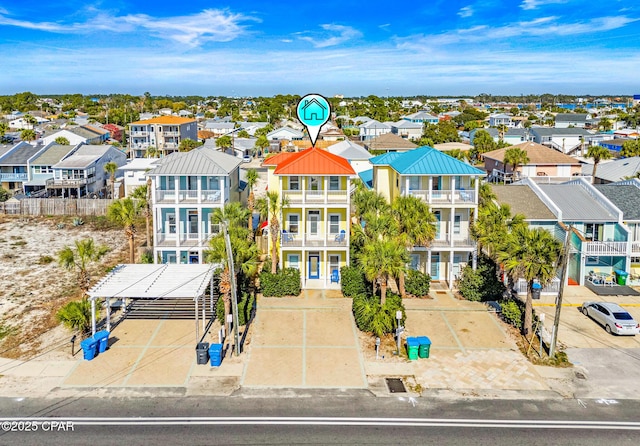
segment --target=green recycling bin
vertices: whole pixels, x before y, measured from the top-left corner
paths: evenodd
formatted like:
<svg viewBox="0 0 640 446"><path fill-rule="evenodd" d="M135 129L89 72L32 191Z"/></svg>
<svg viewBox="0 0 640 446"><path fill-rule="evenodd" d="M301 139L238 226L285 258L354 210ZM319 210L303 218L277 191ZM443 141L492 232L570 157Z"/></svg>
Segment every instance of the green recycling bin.
<svg viewBox="0 0 640 446"><path fill-rule="evenodd" d="M419 344L418 354L419 358L429 358L430 347L431 345L431 341L429 337L423 336L419 336L421 337L417 337Z"/></svg>
<svg viewBox="0 0 640 446"><path fill-rule="evenodd" d="M406 340L407 351L409 360L416 360L418 359L419 347L419 342L417 338L415 337L408 337Z"/></svg>
<svg viewBox="0 0 640 446"><path fill-rule="evenodd" d="M624 271L620 270L615 270L617 280L617 284L620 285L626 285L627 277L628 277L628 273Z"/></svg>

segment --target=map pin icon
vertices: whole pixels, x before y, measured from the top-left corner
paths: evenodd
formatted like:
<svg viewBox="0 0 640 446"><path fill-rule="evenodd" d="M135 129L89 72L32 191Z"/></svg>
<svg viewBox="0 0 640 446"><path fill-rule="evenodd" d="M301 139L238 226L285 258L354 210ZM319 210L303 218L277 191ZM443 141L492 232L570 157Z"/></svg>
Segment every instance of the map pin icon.
<svg viewBox="0 0 640 446"><path fill-rule="evenodd" d="M299 120L307 129L311 142L314 148L321 128L329 119L331 112L330 104L326 98L317 94L308 94L300 99L297 106L297 115Z"/></svg>

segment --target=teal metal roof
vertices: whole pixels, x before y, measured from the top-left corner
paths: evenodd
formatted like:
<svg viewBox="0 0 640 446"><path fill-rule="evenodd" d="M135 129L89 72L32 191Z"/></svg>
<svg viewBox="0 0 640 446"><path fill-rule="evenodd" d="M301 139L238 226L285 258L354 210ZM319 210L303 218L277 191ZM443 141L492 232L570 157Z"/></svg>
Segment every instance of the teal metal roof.
<svg viewBox="0 0 640 446"><path fill-rule="evenodd" d="M363 182L367 188L368 189L372 189L373 187L373 169L369 169L369 170L362 171L358 173L359 177Z"/></svg>
<svg viewBox="0 0 640 446"><path fill-rule="evenodd" d="M479 175L484 176L485 172L428 146L423 146L416 149L405 152L397 152L389 153L370 159L370 163L378 165L389 165L395 170L402 175L471 175L475 176Z"/></svg>

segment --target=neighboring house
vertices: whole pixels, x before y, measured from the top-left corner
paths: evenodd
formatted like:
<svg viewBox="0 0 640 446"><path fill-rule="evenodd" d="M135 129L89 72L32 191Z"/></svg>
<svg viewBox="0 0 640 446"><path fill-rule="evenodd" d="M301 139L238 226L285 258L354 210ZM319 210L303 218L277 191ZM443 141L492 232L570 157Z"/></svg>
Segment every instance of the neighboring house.
<svg viewBox="0 0 640 446"><path fill-rule="evenodd" d="M345 140L329 146L326 150L331 153L347 160L351 165L355 172L359 174L361 171L372 169L369 160L372 156L370 152L360 145L348 140Z"/></svg>
<svg viewBox="0 0 640 446"><path fill-rule="evenodd" d="M226 121L205 121L203 130L209 131L213 133L215 137L223 136L232 133L236 128L234 122Z"/></svg>
<svg viewBox="0 0 640 446"><path fill-rule="evenodd" d="M403 119L410 122L419 123L423 125L426 124L438 124L439 118L431 114L426 111L418 111L418 112L405 116L401 119Z"/></svg>
<svg viewBox="0 0 640 446"><path fill-rule="evenodd" d="M627 141L629 140L627 139L607 139L607 140L600 141L598 145L599 145L606 148L611 151L620 152L622 149L623 144Z"/></svg>
<svg viewBox="0 0 640 446"><path fill-rule="evenodd" d="M240 128L248 132L252 137L255 136L255 133L258 129L266 127L269 125L269 122L243 122L239 124L242 127Z"/></svg>
<svg viewBox="0 0 640 446"><path fill-rule="evenodd" d="M503 141L510 145L516 145L531 140L529 134L528 129L522 128L509 128L503 136Z"/></svg>
<svg viewBox="0 0 640 446"><path fill-rule="evenodd" d="M553 232L557 239L564 242L566 232L571 224L572 228L570 239L572 248L568 264L568 283L583 285L590 271L611 274L615 269L629 271L628 252L629 229L623 222L623 212L584 178L579 178L563 184L538 184L528 179L523 180L550 209L556 216L558 223Z"/></svg>
<svg viewBox="0 0 640 446"><path fill-rule="evenodd" d="M605 184L618 182L635 177L640 171L640 157L635 157L623 158L619 159L609 160L605 162L600 162L596 170L595 184ZM593 169L593 164L583 166L583 175L592 175Z"/></svg>
<svg viewBox="0 0 640 446"><path fill-rule="evenodd" d="M510 115L505 114L501 113L502 114L494 114L489 116L489 126L492 127L498 127L502 125L504 125L508 127L512 127L513 125L512 120Z"/></svg>
<svg viewBox="0 0 640 446"><path fill-rule="evenodd" d="M630 263L630 273L631 285L640 285L640 179L635 179L604 185L595 185L596 189L604 195L622 211L623 215L623 222L627 227L629 231L629 236L628 263Z"/></svg>
<svg viewBox="0 0 640 446"><path fill-rule="evenodd" d="M555 117L555 128L567 128L571 127L578 128L583 128L587 125L587 121L591 120L591 115L587 114L567 113L558 113Z"/></svg>
<svg viewBox="0 0 640 446"><path fill-rule="evenodd" d="M137 121L129 124L129 158L140 158L145 156L146 149L152 146L158 150L161 156L165 156L171 153L178 151L181 141L185 139L198 140L196 119L190 118L186 118L174 116L163 116L145 120Z"/></svg>
<svg viewBox="0 0 640 446"><path fill-rule="evenodd" d="M53 166L74 152L81 144L75 146L69 145L62 145L52 142L44 147L44 149L35 156L30 159L29 164L29 179L24 184L25 194L30 195L46 190L47 181L54 178L53 171Z"/></svg>
<svg viewBox="0 0 640 446"><path fill-rule="evenodd" d="M403 119L392 124L391 125L392 133L397 135L404 139L417 140L421 138L423 125L417 122L413 122Z"/></svg>
<svg viewBox="0 0 640 446"><path fill-rule="evenodd" d="M239 186L239 167L241 160L234 156L206 147L200 147L188 152L178 152L157 160L157 166L146 173L152 180L152 193L154 248L154 258L156 263L205 263L204 252L209 248L208 241L211 235L218 232L219 228L211 223L212 212L217 208L223 208L226 203L234 201L243 201Z"/></svg>
<svg viewBox="0 0 640 446"><path fill-rule="evenodd" d="M580 128L558 128L532 127L529 130L534 142L545 145L560 151L566 154L573 154L582 152L584 141L593 134L587 130Z"/></svg>
<svg viewBox="0 0 640 446"><path fill-rule="evenodd" d="M105 164L113 162L120 166L126 164L126 155L121 151L110 145L81 145L71 154L52 166L53 178L46 181L46 188L49 195L67 197L97 196L102 192L106 191L106 195L110 194L109 174L104 169Z"/></svg>
<svg viewBox="0 0 640 446"><path fill-rule="evenodd" d="M106 124L101 127L109 132L109 136L110 138L118 141L122 141L122 138L124 127L114 124Z"/></svg>
<svg viewBox="0 0 640 446"><path fill-rule="evenodd" d="M266 136L268 140L286 140L290 141L297 140L302 140L304 135L302 131L297 130L290 127L281 127L268 133Z"/></svg>
<svg viewBox="0 0 640 446"><path fill-rule="evenodd" d="M232 140L233 150L227 150L227 153L234 155L242 159L245 156L253 156L255 145L257 138L238 138L234 137ZM219 151L221 150L217 145L217 139L213 139L205 141L205 146L213 148Z"/></svg>
<svg viewBox="0 0 640 446"><path fill-rule="evenodd" d="M58 138L63 137L67 139L72 146L84 143L85 144L101 144L107 141L110 136L110 132L106 129L101 129L97 127L86 125L86 126L67 128L56 132L40 139L44 145L48 145L54 142Z"/></svg>
<svg viewBox="0 0 640 446"><path fill-rule="evenodd" d="M532 142L527 142L499 149L482 154L485 168L490 180L502 181L519 179L529 177L545 177L545 180L566 181L582 174L582 164L574 158L542 145ZM515 173L512 164L505 164L504 160L506 151L513 148L518 148L526 152L529 159L527 164L518 166Z"/></svg>
<svg viewBox="0 0 640 446"><path fill-rule="evenodd" d="M33 129L35 125L40 125L49 122L49 119L43 118L36 116L32 116L36 123L34 124L29 123L24 117L24 116L13 120L9 121L9 128L18 130Z"/></svg>
<svg viewBox="0 0 640 446"><path fill-rule="evenodd" d="M365 142L364 144L366 149L370 151L402 152L414 149L418 147L417 144L392 133L387 133Z"/></svg>
<svg viewBox="0 0 640 446"><path fill-rule="evenodd" d="M159 161L157 158L136 158L128 161L125 165L119 167L118 170L123 179L124 187L124 197L129 197L135 188L145 185L147 182L147 172L154 168Z"/></svg>
<svg viewBox="0 0 640 446"><path fill-rule="evenodd" d="M359 130L360 140L367 141L392 131L390 125L372 119L358 126Z"/></svg>
<svg viewBox="0 0 640 446"><path fill-rule="evenodd" d="M613 134L614 138L621 137L619 138L634 139L638 139L640 136L640 132L636 129L623 128L621 129L615 130Z"/></svg>
<svg viewBox="0 0 640 446"><path fill-rule="evenodd" d="M436 236L429 247L415 247L410 251L412 268L428 274L436 281L445 281L451 289L456 278L459 278L464 267L470 262L475 269L476 243L471 237L470 226L473 219L477 218L478 200L478 186L484 172L432 148L424 146L410 151L390 153L371 158L370 162L373 166L373 189L380 193L391 203L398 196L411 195L421 198L429 205L436 218Z"/></svg>
<svg viewBox="0 0 640 446"><path fill-rule="evenodd" d="M329 141L332 142L344 140L345 136L343 132L338 127L331 126L325 129L324 125L319 134L320 138L325 141Z"/></svg>
<svg viewBox="0 0 640 446"><path fill-rule="evenodd" d="M454 150L459 150L465 152L470 150L473 148L471 145L461 142L448 142L446 143L434 144L434 148L440 151L444 152Z"/></svg>
<svg viewBox="0 0 640 446"><path fill-rule="evenodd" d="M279 263L281 268L295 268L300 270L303 288L339 288L341 267L349 264L349 246L350 234L351 182L356 173L346 159L319 148L310 148L296 153L283 153L267 158L262 164L268 168L268 190L278 192L280 197L288 199L289 203L281 212L279 220L282 231L279 246Z"/></svg>
<svg viewBox="0 0 640 446"><path fill-rule="evenodd" d="M10 191L24 191L24 183L28 181L28 163L30 159L39 153L44 150L44 145L38 145L34 146L24 142L20 142L3 153L0 157L0 185L4 188Z"/></svg>

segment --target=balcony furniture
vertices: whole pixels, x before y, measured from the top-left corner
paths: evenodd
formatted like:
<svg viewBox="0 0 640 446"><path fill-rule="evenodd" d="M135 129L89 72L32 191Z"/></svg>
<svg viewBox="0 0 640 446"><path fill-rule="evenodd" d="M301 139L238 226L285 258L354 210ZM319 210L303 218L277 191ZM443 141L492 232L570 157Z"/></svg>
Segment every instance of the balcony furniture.
<svg viewBox="0 0 640 446"><path fill-rule="evenodd" d="M285 230L283 230L282 233L282 237L284 242L292 242L293 240L293 235L292 235Z"/></svg>
<svg viewBox="0 0 640 446"><path fill-rule="evenodd" d="M335 241L338 242L342 242L345 240L346 234L345 230L343 229L344 230L340 230L339 235L338 233L335 237Z"/></svg>
<svg viewBox="0 0 640 446"><path fill-rule="evenodd" d="M604 285L607 286L614 286L615 284L615 280L614 276L610 274L611 275L607 275L604 279Z"/></svg>
<svg viewBox="0 0 640 446"><path fill-rule="evenodd" d="M331 274L330 284L331 283L339 283L339 271L336 269L334 269Z"/></svg>

